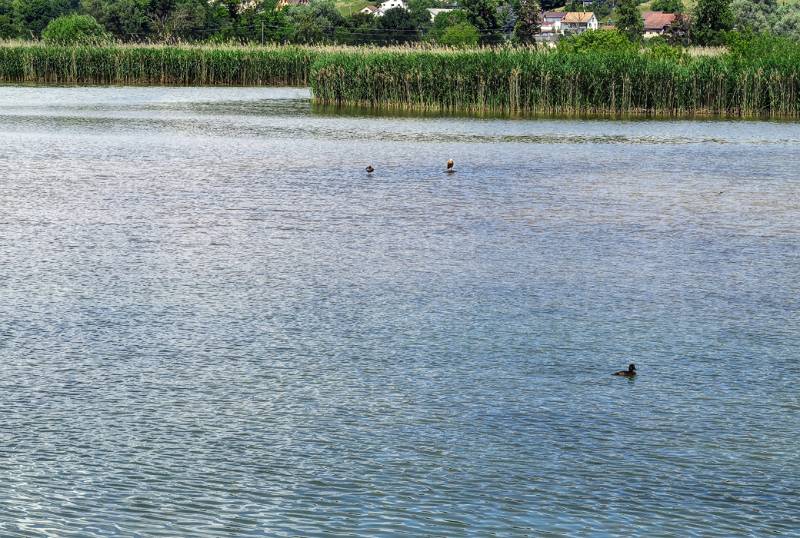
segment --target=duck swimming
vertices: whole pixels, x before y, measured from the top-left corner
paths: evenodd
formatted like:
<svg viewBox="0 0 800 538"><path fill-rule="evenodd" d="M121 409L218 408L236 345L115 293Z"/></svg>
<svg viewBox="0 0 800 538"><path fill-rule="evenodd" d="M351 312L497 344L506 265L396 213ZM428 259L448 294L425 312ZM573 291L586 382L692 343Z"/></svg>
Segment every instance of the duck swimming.
<svg viewBox="0 0 800 538"><path fill-rule="evenodd" d="M628 368L627 370L623 370L615 372L613 375L617 376L632 377L636 376L637 374L635 364L631 363Z"/></svg>
<svg viewBox="0 0 800 538"><path fill-rule="evenodd" d="M374 168L370 165L369 164L366 168L366 172L370 174L374 172Z"/></svg>

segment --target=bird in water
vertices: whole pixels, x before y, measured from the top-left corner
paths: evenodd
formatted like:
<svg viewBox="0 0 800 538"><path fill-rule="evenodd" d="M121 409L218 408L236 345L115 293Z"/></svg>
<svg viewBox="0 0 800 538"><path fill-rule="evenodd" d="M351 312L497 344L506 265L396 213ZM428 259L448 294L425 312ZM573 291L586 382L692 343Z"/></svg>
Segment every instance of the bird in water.
<svg viewBox="0 0 800 538"><path fill-rule="evenodd" d="M637 374L635 364L631 363L629 365L627 370L623 370L615 372L613 375L617 376L632 377L636 376Z"/></svg>
<svg viewBox="0 0 800 538"><path fill-rule="evenodd" d="M369 164L366 168L366 171L369 175L370 174L374 172L374 168L370 165Z"/></svg>
<svg viewBox="0 0 800 538"><path fill-rule="evenodd" d="M454 167L454 163L453 159L449 159L447 163L447 168L446 170L448 173L452 173L456 171L452 168Z"/></svg>

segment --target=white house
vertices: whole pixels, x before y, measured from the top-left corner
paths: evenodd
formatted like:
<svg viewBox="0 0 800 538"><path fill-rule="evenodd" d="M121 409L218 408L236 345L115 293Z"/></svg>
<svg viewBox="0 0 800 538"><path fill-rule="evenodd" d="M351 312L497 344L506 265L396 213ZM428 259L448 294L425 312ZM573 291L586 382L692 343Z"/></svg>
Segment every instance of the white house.
<svg viewBox="0 0 800 538"><path fill-rule="evenodd" d="M562 32L581 33L590 30L597 30L599 25L596 17L593 12L568 12L562 21L561 26Z"/></svg>
<svg viewBox="0 0 800 538"><path fill-rule="evenodd" d="M408 11L407 3L403 0L386 0L381 3L375 15L378 16L382 16L388 11L392 9L400 8Z"/></svg>
<svg viewBox="0 0 800 538"><path fill-rule="evenodd" d="M377 6L369 5L360 10L360 13L370 15L375 15L378 10Z"/></svg>
<svg viewBox="0 0 800 538"><path fill-rule="evenodd" d="M562 22L567 13L565 12L548 11L543 14L541 26L541 34L560 34Z"/></svg>

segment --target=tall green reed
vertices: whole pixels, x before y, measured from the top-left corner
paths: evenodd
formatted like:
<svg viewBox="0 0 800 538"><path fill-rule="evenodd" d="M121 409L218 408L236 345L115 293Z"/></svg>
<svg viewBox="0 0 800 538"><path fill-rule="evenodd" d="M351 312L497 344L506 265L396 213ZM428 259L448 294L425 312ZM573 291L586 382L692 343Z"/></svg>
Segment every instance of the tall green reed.
<svg viewBox="0 0 800 538"><path fill-rule="evenodd" d="M494 112L516 114L651 114L671 116L705 114L732 116L800 117L800 46L783 46L759 55L735 53L667 56L633 50L620 52L598 51L575 53L526 48L447 49L419 47L372 48L368 47L111 45L104 47L63 47L26 43L0 44L0 82L44 84L211 85L250 86L254 85L311 86L315 100L320 104L451 112Z"/></svg>

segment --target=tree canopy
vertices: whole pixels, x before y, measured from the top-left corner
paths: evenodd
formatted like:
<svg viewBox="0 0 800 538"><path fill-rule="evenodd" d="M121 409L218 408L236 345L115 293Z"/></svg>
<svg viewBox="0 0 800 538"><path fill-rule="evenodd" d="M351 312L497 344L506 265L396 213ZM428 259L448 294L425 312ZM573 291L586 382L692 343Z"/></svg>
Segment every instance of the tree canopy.
<svg viewBox="0 0 800 538"><path fill-rule="evenodd" d="M670 13L682 13L684 10L683 0L654 0L651 4L651 11L658 11Z"/></svg>
<svg viewBox="0 0 800 538"><path fill-rule="evenodd" d="M91 17L106 36L121 42L213 42L255 43L270 42L309 44L385 44L421 41L462 46L475 42L484 46L505 43L533 44L540 32L542 10L564 5L546 0L407 0L408 9L396 9L379 14L353 12L330 0L311 0L309 4L278 8L278 0L0 0L0 39L41 39L47 26L59 18L75 15ZM698 0L692 13L681 18L667 30L662 40L675 44L717 45L728 43L730 32L765 33L800 39L800 0ZM638 0L593 0L590 6L575 0L566 5L569 10L593 11L600 18L614 11L614 22L619 30L631 40L637 41L644 32ZM679 13L683 10L683 0L653 0L650 10ZM65 19L55 25L50 35L70 21L69 30L79 33L82 24L88 32L88 19ZM431 20L430 8L451 8Z"/></svg>
<svg viewBox="0 0 800 538"><path fill-rule="evenodd" d="M516 42L526 44L531 44L535 43L536 35L540 33L541 25L541 8L538 0L519 0L516 10L517 19L514 28L514 38Z"/></svg>
<svg viewBox="0 0 800 538"><path fill-rule="evenodd" d="M732 29L733 25L733 18L730 7L730 0L698 0L692 21L694 38L698 44L705 45L711 45L722 44L724 32Z"/></svg>
<svg viewBox="0 0 800 538"><path fill-rule="evenodd" d="M630 40L635 41L640 39L644 32L644 23L637 4L634 0L620 0L617 9L617 18L616 25L618 30L626 35Z"/></svg>
<svg viewBox="0 0 800 538"><path fill-rule="evenodd" d="M93 17L86 15L71 14L56 18L49 23L43 32L42 37L46 43L58 45L97 45L107 41L108 36L105 30Z"/></svg>

